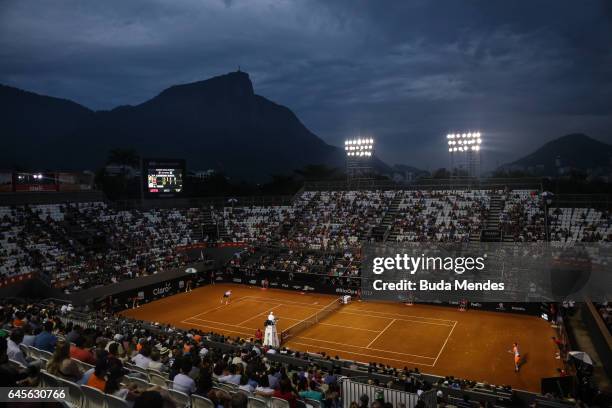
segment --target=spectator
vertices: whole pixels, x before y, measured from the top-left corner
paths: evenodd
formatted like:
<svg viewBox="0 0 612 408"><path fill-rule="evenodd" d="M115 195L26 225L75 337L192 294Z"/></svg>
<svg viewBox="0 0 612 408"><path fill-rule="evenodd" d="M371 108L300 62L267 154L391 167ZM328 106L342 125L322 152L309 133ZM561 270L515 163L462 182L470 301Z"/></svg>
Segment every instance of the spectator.
<svg viewBox="0 0 612 408"><path fill-rule="evenodd" d="M86 363L92 365L96 364L96 360L95 360L93 355L90 350L89 350L84 347L85 343L85 340L83 336L80 336L75 338L75 344L70 346L70 357L75 359Z"/></svg>
<svg viewBox="0 0 612 408"><path fill-rule="evenodd" d="M78 366L70 357L70 346L66 341L62 340L57 343L57 345L54 354L47 364L46 368L49 373L77 383L82 378L82 374Z"/></svg>
<svg viewBox="0 0 612 408"><path fill-rule="evenodd" d="M76 340L80 337L81 337L82 332L82 328L78 325L73 325L72 329L70 330L66 336L66 340L71 343L76 343Z"/></svg>
<svg viewBox="0 0 612 408"><path fill-rule="evenodd" d="M29 323L23 326L24 333L24 337L22 343L23 344L27 346L34 346L34 342L36 337L33 333L33 329L31 325Z"/></svg>
<svg viewBox="0 0 612 408"><path fill-rule="evenodd" d="M160 359L160 354L158 350L157 349L153 349L150 356L151 360L149 363L148 368L159 371L163 371L163 363L159 361Z"/></svg>
<svg viewBox="0 0 612 408"><path fill-rule="evenodd" d="M192 365L190 361L184 360L181 367L181 372L174 377L172 389L183 392L189 395L196 391L196 386L195 382L189 375L192 369Z"/></svg>
<svg viewBox="0 0 612 408"><path fill-rule="evenodd" d="M256 391L256 394L266 397L274 397L279 398L285 400L289 402L290 408L296 408L296 404L297 398L295 391L293 389L291 382L288 378L284 378L280 380L279 389L275 390L272 393L268 393L263 391Z"/></svg>
<svg viewBox="0 0 612 408"><path fill-rule="evenodd" d="M51 320L47 320L43 325L43 331L35 337L34 346L35 347L42 350L47 351L52 353L56 347L57 340L56 336L52 334L53 329L54 325Z"/></svg>
<svg viewBox="0 0 612 408"><path fill-rule="evenodd" d="M106 359L99 359L95 366L94 371L85 384L92 387L96 388L104 392L106 385L106 376L108 367L108 363Z"/></svg>
<svg viewBox="0 0 612 408"><path fill-rule="evenodd" d="M323 394L320 392L314 389L314 383L306 378L302 377L299 382L298 393L301 398L306 398L322 402L323 398Z"/></svg>
<svg viewBox="0 0 612 408"><path fill-rule="evenodd" d="M229 369L229 373L218 378L218 382L231 383L229 384L239 385L242 375L242 364L238 365L232 364Z"/></svg>
<svg viewBox="0 0 612 408"><path fill-rule="evenodd" d="M14 329L11 333L7 343L7 354L9 359L16 361L27 367L28 363L19 346L22 342L24 335L23 330L19 329Z"/></svg>
<svg viewBox="0 0 612 408"><path fill-rule="evenodd" d="M150 358L151 347L148 343L144 343L138 354L134 356L132 360L135 365L143 369L147 369L152 360Z"/></svg>

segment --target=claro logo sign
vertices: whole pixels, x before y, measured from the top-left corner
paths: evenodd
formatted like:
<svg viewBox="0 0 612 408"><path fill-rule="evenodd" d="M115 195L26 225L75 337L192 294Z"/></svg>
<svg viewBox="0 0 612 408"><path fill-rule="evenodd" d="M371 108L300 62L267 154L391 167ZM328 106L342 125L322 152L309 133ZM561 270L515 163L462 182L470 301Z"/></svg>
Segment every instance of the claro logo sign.
<svg viewBox="0 0 612 408"><path fill-rule="evenodd" d="M169 293L172 287L171 283L169 282L164 285L164 286L156 288L153 290L153 294L154 296L163 295Z"/></svg>

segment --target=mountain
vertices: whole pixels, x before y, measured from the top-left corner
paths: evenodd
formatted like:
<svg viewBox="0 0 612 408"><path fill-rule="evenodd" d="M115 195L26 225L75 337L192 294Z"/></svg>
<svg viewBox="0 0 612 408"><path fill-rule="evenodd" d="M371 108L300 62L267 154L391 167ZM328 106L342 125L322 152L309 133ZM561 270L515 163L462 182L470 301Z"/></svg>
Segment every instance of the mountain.
<svg viewBox="0 0 612 408"><path fill-rule="evenodd" d="M143 157L185 158L191 170L214 168L219 169L234 177L260 181L271 174L290 172L307 164L323 164L341 168L344 164L344 152L339 148L329 145L306 128L291 110L254 93L253 85L247 73L234 72L206 80L168 88L152 99L135 106L121 106L109 111L94 111L70 101L36 94L5 86L0 87L0 108L3 118L0 125L4 148L0 152L0 168L17 164L23 167L58 169L94 169L103 165L109 150L113 148L134 148Z"/></svg>
<svg viewBox="0 0 612 408"><path fill-rule="evenodd" d="M561 168L572 168L596 172L609 171L612 167L612 145L606 144L581 133L576 133L567 135L551 141L545 144L534 152L520 159L508 164L501 166L500 170L520 170L531 171L541 175L546 175L551 176L560 174L558 168L557 162L559 162Z"/></svg>
<svg viewBox="0 0 612 408"><path fill-rule="evenodd" d="M59 155L65 161L67 154L60 149L79 134L79 130L91 123L95 116L94 112L78 104L68 100L40 95L11 87L0 85L0 110L1 114L0 131L2 138L2 149L0 149L0 168L8 168L13 166L41 168L40 166L52 166L58 169L66 168L52 155Z"/></svg>

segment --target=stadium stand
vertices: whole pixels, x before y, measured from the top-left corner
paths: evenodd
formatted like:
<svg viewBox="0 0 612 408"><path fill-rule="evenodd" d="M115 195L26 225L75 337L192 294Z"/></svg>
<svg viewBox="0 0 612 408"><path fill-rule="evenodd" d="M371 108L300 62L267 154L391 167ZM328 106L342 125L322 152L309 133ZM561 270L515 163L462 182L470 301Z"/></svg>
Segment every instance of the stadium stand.
<svg viewBox="0 0 612 408"><path fill-rule="evenodd" d="M287 248L291 251L261 252L257 262L261 267L292 272L314 271L334 276L358 275L358 249L363 241L398 241L457 242L478 241L485 226L499 228L505 242L538 242L546 240L546 215L552 241L610 241L612 237L612 222L607 212L590 208L549 208L546 214L541 196L537 190L505 190L457 190L305 191L295 199L292 205L272 206L235 206L220 208L118 209L104 202L0 206L0 275L5 278L36 272L48 275L53 286L71 292L161 272L186 265L178 247L210 241L202 225L203 219L216 220L221 231L217 238L224 241ZM498 223L491 221L490 208L492 198L500 207Z"/></svg>

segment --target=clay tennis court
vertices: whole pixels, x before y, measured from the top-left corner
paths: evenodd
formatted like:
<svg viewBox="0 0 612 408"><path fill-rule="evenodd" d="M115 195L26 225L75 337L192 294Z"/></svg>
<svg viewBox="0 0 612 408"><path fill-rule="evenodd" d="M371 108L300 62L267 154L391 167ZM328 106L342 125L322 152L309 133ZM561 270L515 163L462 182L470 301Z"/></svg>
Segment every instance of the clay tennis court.
<svg viewBox="0 0 612 408"><path fill-rule="evenodd" d="M376 361L396 367L418 367L422 372L441 375L448 375L498 384L510 384L515 388L539 392L541 377L557 376L556 367L562 367L561 361L555 359L556 345L550 340L555 333L548 323L539 317L472 310L464 312L448 307L420 305L409 306L382 302L354 302L341 307L319 322L289 338L283 345L295 350L315 352L323 351L330 355L362 362ZM154 322L167 323L183 328L192 328L246 338L252 338L257 328L261 328L271 310L279 318L278 331L283 331L309 318L337 300L337 296L295 292L225 284L202 287L189 292L162 299L122 313L127 316ZM520 373L514 373L513 356L508 351L515 340L519 343L524 362ZM230 288L233 294L230 305L221 304L222 294Z"/></svg>

